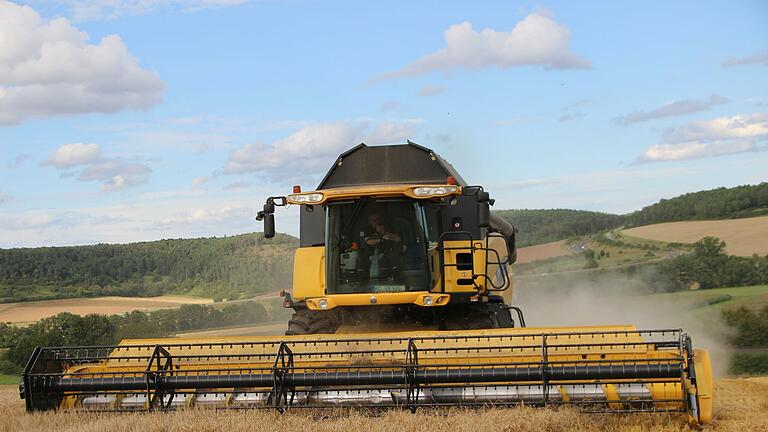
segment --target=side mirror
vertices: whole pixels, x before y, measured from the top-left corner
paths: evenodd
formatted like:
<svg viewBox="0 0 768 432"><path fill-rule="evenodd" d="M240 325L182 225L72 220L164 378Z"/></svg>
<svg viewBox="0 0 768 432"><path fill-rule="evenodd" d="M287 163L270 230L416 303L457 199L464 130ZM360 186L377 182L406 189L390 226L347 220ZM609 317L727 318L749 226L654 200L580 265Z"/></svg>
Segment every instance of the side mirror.
<svg viewBox="0 0 768 432"><path fill-rule="evenodd" d="M273 213L268 213L264 215L264 238L273 238L275 235L275 219Z"/></svg>
<svg viewBox="0 0 768 432"><path fill-rule="evenodd" d="M479 227L484 228L490 227L490 196L488 192L482 190L478 190L476 194L478 205L478 223Z"/></svg>
<svg viewBox="0 0 768 432"><path fill-rule="evenodd" d="M270 214L275 212L275 205L274 200L270 199L264 204L263 208L263 212L266 214Z"/></svg>
<svg viewBox="0 0 768 432"><path fill-rule="evenodd" d="M478 202L478 225L482 228L486 228L490 227L490 207L488 201L484 202Z"/></svg>

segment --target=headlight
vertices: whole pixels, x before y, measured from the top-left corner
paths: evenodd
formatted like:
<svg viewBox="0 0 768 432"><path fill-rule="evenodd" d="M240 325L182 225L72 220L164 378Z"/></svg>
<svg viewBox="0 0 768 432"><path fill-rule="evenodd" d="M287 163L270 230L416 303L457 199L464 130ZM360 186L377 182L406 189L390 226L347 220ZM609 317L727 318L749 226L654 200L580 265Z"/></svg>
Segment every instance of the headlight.
<svg viewBox="0 0 768 432"><path fill-rule="evenodd" d="M417 187L413 189L414 195L422 197L431 196L436 196L452 194L458 192L459 186L447 185L445 186L437 186Z"/></svg>
<svg viewBox="0 0 768 432"><path fill-rule="evenodd" d="M430 296L425 296L423 299L423 304L427 306L429 306L433 304L433 298Z"/></svg>
<svg viewBox="0 0 768 432"><path fill-rule="evenodd" d="M297 204L309 204L318 203L323 200L323 194L315 192L316 193L298 194L293 194L286 196L288 203Z"/></svg>
<svg viewBox="0 0 768 432"><path fill-rule="evenodd" d="M325 309L328 307L328 303L326 299L320 299L317 304L321 309Z"/></svg>

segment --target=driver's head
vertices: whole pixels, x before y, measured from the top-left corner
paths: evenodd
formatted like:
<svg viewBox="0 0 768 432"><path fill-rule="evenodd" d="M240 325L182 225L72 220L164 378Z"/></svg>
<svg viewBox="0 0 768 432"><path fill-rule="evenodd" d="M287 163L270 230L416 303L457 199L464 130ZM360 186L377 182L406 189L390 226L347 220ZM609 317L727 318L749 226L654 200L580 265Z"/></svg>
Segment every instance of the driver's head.
<svg viewBox="0 0 768 432"><path fill-rule="evenodd" d="M375 213L370 213L368 216L368 222L370 226L375 227L383 225L383 220L382 216L378 213L373 212Z"/></svg>

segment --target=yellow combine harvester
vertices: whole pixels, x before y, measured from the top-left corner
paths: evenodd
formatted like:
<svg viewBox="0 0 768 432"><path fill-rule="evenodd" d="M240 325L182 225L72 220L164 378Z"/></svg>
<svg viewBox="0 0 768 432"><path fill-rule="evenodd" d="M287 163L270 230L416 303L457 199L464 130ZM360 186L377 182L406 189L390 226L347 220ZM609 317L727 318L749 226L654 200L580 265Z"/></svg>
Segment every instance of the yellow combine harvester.
<svg viewBox="0 0 768 432"><path fill-rule="evenodd" d="M679 329L639 330L632 326L528 328L520 309L512 306L511 264L515 261L514 227L489 212L493 201L482 187L468 185L454 169L433 151L409 142L405 145L369 147L362 144L341 155L316 190L269 198L257 218L265 222L265 237L274 237L276 206L300 206L300 246L295 255L293 290L285 295L284 305L295 310L284 337L236 337L197 339L124 340L117 346L36 348L25 369L20 390L28 411L58 409L113 411L178 409L184 407L244 408L366 407L485 406L571 404L589 412L687 412L690 423L709 423L712 415L712 373L707 351L693 350L690 338Z"/></svg>

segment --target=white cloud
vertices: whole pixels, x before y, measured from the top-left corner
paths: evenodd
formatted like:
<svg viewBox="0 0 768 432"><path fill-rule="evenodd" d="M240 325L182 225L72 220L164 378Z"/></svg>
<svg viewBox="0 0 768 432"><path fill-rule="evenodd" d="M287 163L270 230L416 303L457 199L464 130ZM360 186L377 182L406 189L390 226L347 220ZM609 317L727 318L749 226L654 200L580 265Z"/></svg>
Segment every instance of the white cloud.
<svg viewBox="0 0 768 432"><path fill-rule="evenodd" d="M199 176L201 177L196 177L192 182L192 187L197 188L207 183L210 179L210 177L206 176Z"/></svg>
<svg viewBox="0 0 768 432"><path fill-rule="evenodd" d="M509 31L499 31L491 29L475 31L470 21L450 26L444 33L445 48L424 56L400 70L386 73L372 79L373 82L389 79L421 75L435 71L449 72L454 69L480 69L492 67L507 68L518 66L541 66L547 69L591 68L590 60L577 56L570 51L570 31L564 26L547 16L537 13L531 13L519 22Z"/></svg>
<svg viewBox="0 0 768 432"><path fill-rule="evenodd" d="M742 114L729 117L721 117L709 120L694 121L683 127L671 129L665 132L664 138L665 142L672 143L679 143L697 140L711 140L737 138L744 138L764 136L768 135L768 114L764 113L754 113L752 114Z"/></svg>
<svg viewBox="0 0 768 432"><path fill-rule="evenodd" d="M684 100L674 101L648 111L635 111L622 117L616 119L617 123L625 125L633 123L642 122L660 118L680 116L711 109L712 107L730 102L728 98L717 95L713 95L705 100Z"/></svg>
<svg viewBox="0 0 768 432"><path fill-rule="evenodd" d="M445 92L445 87L438 85L426 84L419 89L418 96L431 96L440 94Z"/></svg>
<svg viewBox="0 0 768 432"><path fill-rule="evenodd" d="M108 113L126 109L146 109L161 101L164 86L157 73L143 69L139 65L137 60L129 51L118 35L107 35L97 44L90 43L88 35L74 27L67 19L61 18L45 21L31 8L0 0L0 124L14 124L34 118L99 112Z"/></svg>
<svg viewBox="0 0 768 432"><path fill-rule="evenodd" d="M639 159L643 162L670 161L704 158L753 151L758 151L760 148L753 142L736 140L738 141L719 141L708 143L698 142L694 142L678 144L662 144L654 145L647 149Z"/></svg>
<svg viewBox="0 0 768 432"><path fill-rule="evenodd" d="M90 163L98 159L100 155L100 147L96 144L73 143L62 145L47 158L42 165L50 165L59 168L69 168Z"/></svg>
<svg viewBox="0 0 768 432"><path fill-rule="evenodd" d="M195 12L200 10L241 5L249 0L59 0L71 8L73 19L79 21L111 20L124 16L133 16L146 14L159 11L166 11Z"/></svg>
<svg viewBox="0 0 768 432"><path fill-rule="evenodd" d="M377 122L362 120L312 124L301 128L285 138L276 141L270 144L263 143L249 144L232 151L223 169L224 174L235 174L249 172L260 172L286 178L308 178L323 172L328 168L329 161L333 160L342 152L362 142L373 145L396 142L404 143L415 131L416 121L385 121Z"/></svg>
<svg viewBox="0 0 768 432"><path fill-rule="evenodd" d="M768 65L768 50L756 53L755 53L755 54L743 57L733 57L726 60L721 64L726 67L730 66L751 65Z"/></svg>
<svg viewBox="0 0 768 432"><path fill-rule="evenodd" d="M0 247L23 247L147 241L169 238L233 235L262 230L262 225L254 220L257 211L270 191L252 191L242 198L221 195L188 197L176 194L136 199L116 205L85 207L73 209L7 211L0 212ZM293 209L282 209L277 219L278 231L296 233L298 226L298 213Z"/></svg>
<svg viewBox="0 0 768 432"><path fill-rule="evenodd" d="M638 158L638 162L651 162L693 159L747 152L764 151L768 150L768 114L762 113L752 113L712 119L695 121L681 127L670 129L664 133L662 143L650 147Z"/></svg>
<svg viewBox="0 0 768 432"><path fill-rule="evenodd" d="M184 225L207 222L217 222L233 218L245 220L251 220L255 214L253 208L249 207L234 206L225 206L221 208L198 208L176 214L157 223L158 226L180 225ZM254 228L258 227L254 224Z"/></svg>
<svg viewBox="0 0 768 432"><path fill-rule="evenodd" d="M104 191L118 190L130 186L134 186L146 183L152 170L146 165L121 159L101 156L100 147L96 144L71 143L62 145L51 154L42 164L52 166L62 171L62 176L76 176L79 181L96 181L101 183Z"/></svg>
<svg viewBox="0 0 768 432"><path fill-rule="evenodd" d="M143 164L116 159L105 159L88 165L78 176L78 180L83 181L96 181L102 183L102 190L107 191L116 190L131 186L137 186L146 183L152 171L149 167Z"/></svg>

